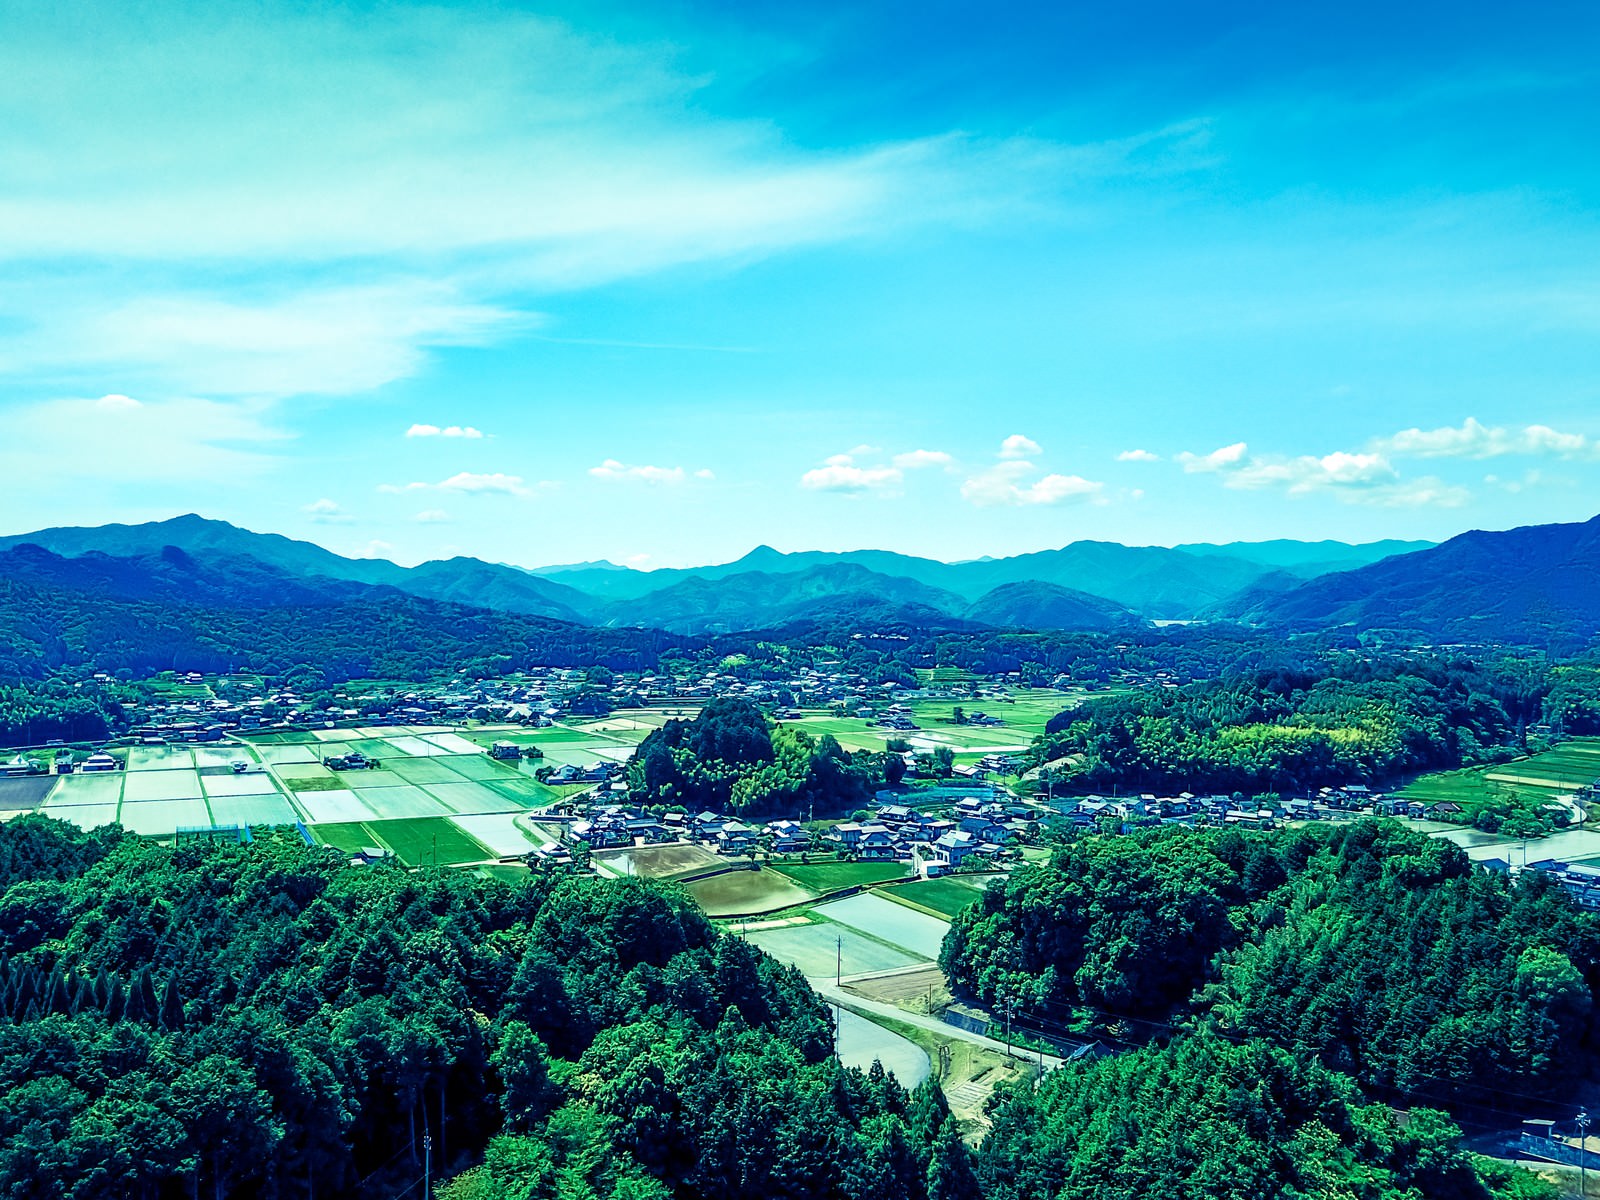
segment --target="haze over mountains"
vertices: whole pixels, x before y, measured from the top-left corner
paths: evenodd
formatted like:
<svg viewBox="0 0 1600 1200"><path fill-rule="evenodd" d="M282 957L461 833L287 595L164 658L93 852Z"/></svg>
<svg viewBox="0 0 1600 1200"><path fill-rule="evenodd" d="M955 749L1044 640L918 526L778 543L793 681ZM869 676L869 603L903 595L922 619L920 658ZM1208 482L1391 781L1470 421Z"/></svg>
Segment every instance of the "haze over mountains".
<svg viewBox="0 0 1600 1200"><path fill-rule="evenodd" d="M171 595L241 604L338 602L365 588L388 588L428 599L594 625L633 625L686 633L737 631L849 613L887 615L900 619L1039 628L1105 629L1157 620L1183 620L1285 591L1330 571L1359 569L1430 544L1385 541L1366 545L1283 542L1166 548L1087 542L1015 557L951 563L881 551L781 553L763 545L732 563L646 572L600 563L528 569L461 557L406 567L380 559L347 559L317 545L190 515L160 522L51 529L0 538L0 572L37 582L140 599Z"/></svg>

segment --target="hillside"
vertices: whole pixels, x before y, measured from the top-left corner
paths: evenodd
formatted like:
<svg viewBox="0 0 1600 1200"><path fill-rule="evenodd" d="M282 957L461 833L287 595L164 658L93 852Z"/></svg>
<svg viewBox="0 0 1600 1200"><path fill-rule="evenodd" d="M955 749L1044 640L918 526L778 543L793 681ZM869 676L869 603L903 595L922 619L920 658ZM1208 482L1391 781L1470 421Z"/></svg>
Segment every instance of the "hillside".
<svg viewBox="0 0 1600 1200"><path fill-rule="evenodd" d="M1018 582L1002 585L987 593L964 611L966 618L977 623L1001 627L1036 629L1105 629L1144 623L1136 614L1111 602L1089 594L1043 582Z"/></svg>
<svg viewBox="0 0 1600 1200"><path fill-rule="evenodd" d="M880 574L855 565L837 563L793 573L775 574L748 572L717 579L687 578L633 601L615 602L605 610L611 623L642 626L651 625L679 633L723 632L773 627L803 618L815 618L847 608L887 606L896 609L921 608L945 615L957 614L965 605L961 597L907 579Z"/></svg>
<svg viewBox="0 0 1600 1200"><path fill-rule="evenodd" d="M382 559L348 559L314 544L277 535L257 533L191 514L165 521L140 524L49 529L0 539L0 551L30 543L65 557L75 558L94 553L119 558L147 559L175 548L219 574L230 564L244 558L277 570L285 578L308 580L338 580L392 587L420 597L572 621L586 621L588 602L583 595L563 585L513 568L466 558L428 562L410 569Z"/></svg>
<svg viewBox="0 0 1600 1200"><path fill-rule="evenodd" d="M1275 595L1247 594L1218 612L1254 623L1295 628L1352 627L1356 629L1395 628L1450 641L1587 642L1600 631L1600 516L1583 523L1531 526L1500 532L1472 531L1429 549L1392 558L1355 570L1321 577Z"/></svg>

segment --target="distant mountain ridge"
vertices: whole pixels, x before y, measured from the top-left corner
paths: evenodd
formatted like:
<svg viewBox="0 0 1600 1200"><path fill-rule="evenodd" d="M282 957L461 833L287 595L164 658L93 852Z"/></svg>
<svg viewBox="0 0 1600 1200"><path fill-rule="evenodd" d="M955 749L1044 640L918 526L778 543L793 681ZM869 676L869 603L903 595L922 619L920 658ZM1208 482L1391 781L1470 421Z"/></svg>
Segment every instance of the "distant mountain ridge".
<svg viewBox="0 0 1600 1200"><path fill-rule="evenodd" d="M1342 544L1282 542L1165 548L1088 541L1030 554L953 563L879 550L784 553L763 545L731 563L644 572L604 561L527 569L462 556L405 567L386 560L346 558L315 544L247 530L192 514L161 522L52 529L0 538L0 554L35 545L61 561L34 561L28 569L113 595L140 596L139 588L190 587L217 601L271 593L315 603L322 597L348 598L352 586L387 588L425 599L596 626L636 626L689 634L759 628L846 613L875 614L909 622L940 621L1034 628L1105 629L1156 619L1186 619L1238 603L1238 597L1292 590L1299 580L1333 565L1363 567L1413 543Z"/></svg>
<svg viewBox="0 0 1600 1200"><path fill-rule="evenodd" d="M1434 547L1393 557L1357 569L1322 576L1285 589L1261 588L1243 593L1213 610L1216 616L1287 628L1387 628L1418 632L1447 641L1487 640L1539 644L1591 640L1600 634L1600 518L1584 522L1531 526L1504 531L1471 531Z"/></svg>

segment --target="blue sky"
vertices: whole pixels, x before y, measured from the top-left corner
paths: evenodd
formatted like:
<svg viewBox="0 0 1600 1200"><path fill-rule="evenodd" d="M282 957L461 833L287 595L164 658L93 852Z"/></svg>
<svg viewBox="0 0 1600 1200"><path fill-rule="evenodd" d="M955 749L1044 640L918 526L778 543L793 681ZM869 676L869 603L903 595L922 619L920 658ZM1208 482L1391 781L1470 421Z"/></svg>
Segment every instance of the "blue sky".
<svg viewBox="0 0 1600 1200"><path fill-rule="evenodd" d="M52 6L0 3L0 524L7 530L153 519L190 511L405 562L459 553L527 564L606 558L650 567L730 559L763 542L783 549L881 547L945 558L1015 553L1092 537L1138 543L1241 539L1422 537L1595 515L1600 477L1600 71L1593 5L1281 5L629 4Z"/></svg>

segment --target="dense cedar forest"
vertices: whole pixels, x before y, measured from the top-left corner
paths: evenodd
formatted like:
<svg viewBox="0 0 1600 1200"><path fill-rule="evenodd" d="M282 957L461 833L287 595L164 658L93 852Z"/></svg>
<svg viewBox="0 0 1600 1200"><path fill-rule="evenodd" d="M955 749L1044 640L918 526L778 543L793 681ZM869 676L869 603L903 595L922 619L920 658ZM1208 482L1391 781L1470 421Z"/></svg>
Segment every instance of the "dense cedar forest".
<svg viewBox="0 0 1600 1200"><path fill-rule="evenodd" d="M969 1149L935 1085L907 1092L880 1071L845 1070L832 1058L828 1012L798 974L711 926L680 889L639 880L530 879L516 885L459 872L364 868L271 834L246 847L165 848L106 828L90 835L39 816L0 825L0 1198L393 1197L418 1181L425 1152L446 1176L442 1200L704 1200L725 1197L870 1200L1022 1200L1026 1198L1347 1196L1361 1199L1546 1197L1544 1185L1465 1155L1443 1114L1415 1108L1404 1122L1333 1070L1257 1039L1236 1045L1204 1030L1124 1056L1078 1065L999 1094L989 1139ZM1498 898L1508 920L1555 922L1555 933L1531 927L1502 1005L1511 1021L1580 1020L1552 997L1576 998L1561 945L1571 919L1553 898ZM1293 1043L1261 997L1283 982L1236 959L1260 984L1239 982L1235 1037L1252 1011L1263 1034ZM1208 846L1218 887L1256 872L1255 891L1276 898L1260 849L1270 838L1234 853ZM1521 1046L1499 1047L1498 1015L1482 1043L1520 1071ZM1313 849L1298 877L1320 860L1368 861L1333 844ZM1499 988L1493 954L1482 954L1484 977L1462 986ZM1427 890L1421 861L1405 868L1411 890ZM1287 874L1306 844L1282 837ZM1134 941L1156 930L1154 918L1127 926ZM1225 955L1245 944L1215 935Z"/></svg>
<svg viewBox="0 0 1600 1200"><path fill-rule="evenodd" d="M107 828L90 835L42 817L23 817L0 827L0 1196L9 1197L388 1196L419 1176L425 1135L440 1166L487 1163L455 1189L455 1196L612 1197L926 1196L930 1178L971 1175L973 1165L935 1088L908 1095L886 1080L843 1070L832 1057L828 1012L800 977L736 938L718 935L684 892L635 880L534 880L516 886L459 872L355 868L292 837L264 836L247 848L165 848Z"/></svg>
<svg viewBox="0 0 1600 1200"><path fill-rule="evenodd" d="M820 816L850 812L869 803L875 790L898 780L904 764L893 755L844 751L832 734L817 738L802 730L772 723L750 702L735 698L721 698L711 701L693 721L672 720L646 737L629 763L629 781L636 799L693 810L729 811L752 818L813 812Z"/></svg>
<svg viewBox="0 0 1600 1200"><path fill-rule="evenodd" d="M1414 1108L1402 1118L1387 1106L1368 1102L1352 1082L1314 1062L1258 1041L1236 1044L1209 1033L1080 1066L1071 1065L1047 1075L1036 1091L1018 1090L997 1108L993 1130L980 1148L978 1172L983 1193L993 1200L1251 1200L1335 1197L1357 1200L1479 1200L1489 1197L1555 1200L1557 1191L1530 1173L1467 1155L1457 1145L1458 1130L1440 1112Z"/></svg>
<svg viewBox="0 0 1600 1200"><path fill-rule="evenodd" d="M1529 726L1546 721L1555 732L1585 733L1600 722L1600 690L1593 667L1550 666L1538 660L1497 662L1370 660L1345 657L1323 666L1236 673L1179 687L1094 698L1053 718L1031 754L1035 763L1053 763L1057 779L1073 789L1294 793L1332 784L1387 782L1418 771L1504 761L1526 751Z"/></svg>
<svg viewBox="0 0 1600 1200"><path fill-rule="evenodd" d="M1058 848L1050 863L1020 870L954 921L940 958L955 987L1056 1017L1083 1008L1264 1040L1320 1061L1382 1094L1468 1100L1507 1093L1556 1099L1570 1095L1600 1034L1593 997L1600 982L1600 930L1572 907L1557 883L1532 871L1512 883L1474 867L1458 847L1389 822L1365 821L1346 826L1311 826L1279 833L1243 833L1235 829L1166 829L1113 838L1089 837Z"/></svg>

